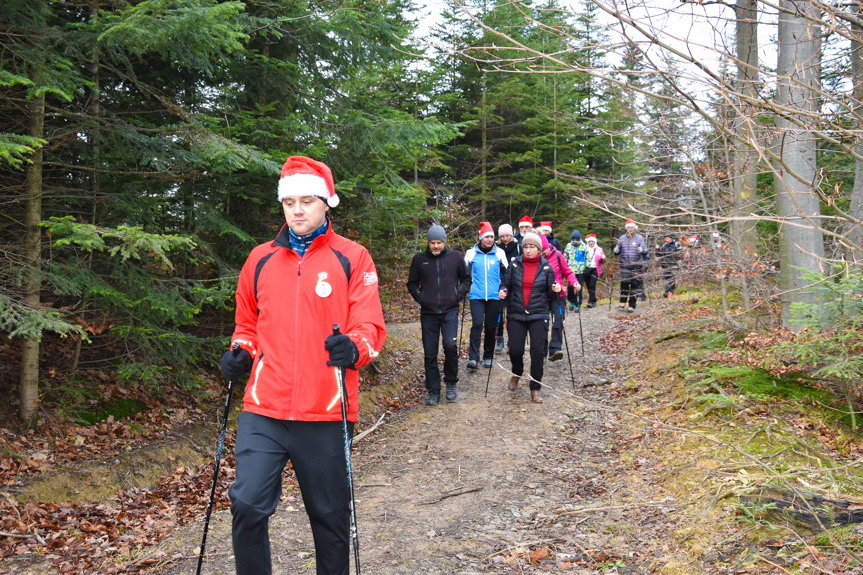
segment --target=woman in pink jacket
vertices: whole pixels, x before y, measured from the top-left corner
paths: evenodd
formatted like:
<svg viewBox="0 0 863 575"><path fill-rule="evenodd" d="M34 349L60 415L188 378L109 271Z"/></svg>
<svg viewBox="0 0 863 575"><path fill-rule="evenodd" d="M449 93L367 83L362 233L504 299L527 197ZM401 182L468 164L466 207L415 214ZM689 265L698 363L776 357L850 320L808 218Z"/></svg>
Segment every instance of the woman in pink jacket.
<svg viewBox="0 0 863 575"><path fill-rule="evenodd" d="M563 287L564 277L576 292L581 290L581 286L566 260L563 253L550 244L545 236L540 236L542 244L542 255L549 263L554 271L557 283ZM556 361L563 358L562 346L563 342L563 321L566 307L564 298L567 290L561 290L556 302L550 303L553 322L551 332L551 337L548 349L549 361Z"/></svg>
<svg viewBox="0 0 863 575"><path fill-rule="evenodd" d="M596 306L596 285L603 272L602 265L607 261L603 249L597 245L596 235L592 233L586 236L586 252L585 256L586 262L586 267L584 273L584 282L589 294L587 307L592 308Z"/></svg>

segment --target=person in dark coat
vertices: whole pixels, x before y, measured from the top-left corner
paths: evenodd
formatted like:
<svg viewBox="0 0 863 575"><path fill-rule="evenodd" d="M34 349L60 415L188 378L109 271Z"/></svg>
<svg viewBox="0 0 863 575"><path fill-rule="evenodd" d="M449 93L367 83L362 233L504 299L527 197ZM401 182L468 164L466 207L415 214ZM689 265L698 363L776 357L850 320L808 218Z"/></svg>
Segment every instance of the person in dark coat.
<svg viewBox="0 0 863 575"><path fill-rule="evenodd" d="M544 365L545 348L549 326L549 309L551 301L556 301L562 288L556 281L554 272L549 262L540 255L541 241L537 234L527 233L522 240L523 254L511 262L503 281L499 296L509 302L509 353L514 375L508 385L508 390L515 391L524 370L524 354L526 337L530 333L530 389L531 401L541 404L543 400L540 391Z"/></svg>
<svg viewBox="0 0 863 575"><path fill-rule="evenodd" d="M519 242L515 240L513 233L513 227L509 224L503 224L499 227L498 234L499 240L498 247L504 251L507 261L510 262L521 254L521 247ZM495 348L495 352L502 352L505 344L504 337L504 330L506 319L507 304L503 301L501 311L501 319L498 323L498 327Z"/></svg>
<svg viewBox="0 0 863 575"><path fill-rule="evenodd" d="M662 269L665 282L664 298L674 297L674 292L676 288L676 271L680 263L682 249L679 243L669 234L664 236L664 242L662 246L656 246L657 254L657 258Z"/></svg>
<svg viewBox="0 0 863 575"><path fill-rule="evenodd" d="M444 381L446 385L446 398L449 403L457 400L458 360L457 338L459 302L464 299L471 287L471 280L462 254L447 247L445 229L439 225L432 225L427 234L428 245L426 250L415 255L410 265L407 288L414 300L421 305L420 321L424 354L425 374L428 405L437 405L440 399L441 385L441 376L438 364L438 340L443 339L444 361Z"/></svg>
<svg viewBox="0 0 863 575"><path fill-rule="evenodd" d="M543 221L538 229L539 235L545 236L549 244L562 253L564 252L564 248L558 239L553 235L552 221Z"/></svg>
<svg viewBox="0 0 863 575"><path fill-rule="evenodd" d="M625 234L620 237L614 249L614 254L619 255L621 275L620 296L619 309L634 313L638 297L643 288L643 275L645 267L645 262L650 258L648 246L643 236L637 233L637 226L631 218L625 224Z"/></svg>

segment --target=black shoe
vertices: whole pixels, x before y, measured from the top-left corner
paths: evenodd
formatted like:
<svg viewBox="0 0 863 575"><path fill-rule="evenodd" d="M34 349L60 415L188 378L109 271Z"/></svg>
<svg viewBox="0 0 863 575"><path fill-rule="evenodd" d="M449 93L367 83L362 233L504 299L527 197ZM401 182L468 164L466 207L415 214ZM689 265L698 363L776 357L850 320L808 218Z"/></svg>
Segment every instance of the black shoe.
<svg viewBox="0 0 863 575"><path fill-rule="evenodd" d="M594 303L588 303L586 307L588 308L592 308L596 307L596 304Z"/></svg>
<svg viewBox="0 0 863 575"><path fill-rule="evenodd" d="M490 359L485 359L484 362L484 367L487 368L491 368L492 366L492 360Z"/></svg>
<svg viewBox="0 0 863 575"><path fill-rule="evenodd" d="M447 402L455 402L457 399L457 391L455 385L447 386L445 397L446 397Z"/></svg>
<svg viewBox="0 0 863 575"><path fill-rule="evenodd" d="M438 405L440 400L440 392L430 392L426 401L426 404L431 406Z"/></svg>
<svg viewBox="0 0 863 575"><path fill-rule="evenodd" d="M646 301L647 299L647 298L646 294L641 294L639 297L641 301Z"/></svg>
<svg viewBox="0 0 863 575"><path fill-rule="evenodd" d="M503 351L504 345L504 338L503 336L499 336L496 340L495 351L499 353Z"/></svg>
<svg viewBox="0 0 863 575"><path fill-rule="evenodd" d="M468 361L467 366L468 369L475 371L478 369L478 364L477 360L472 359Z"/></svg>
<svg viewBox="0 0 863 575"><path fill-rule="evenodd" d="M549 356L550 361L556 361L561 360L564 356L564 352L563 354L562 350L556 350L558 351L551 352L550 357Z"/></svg>

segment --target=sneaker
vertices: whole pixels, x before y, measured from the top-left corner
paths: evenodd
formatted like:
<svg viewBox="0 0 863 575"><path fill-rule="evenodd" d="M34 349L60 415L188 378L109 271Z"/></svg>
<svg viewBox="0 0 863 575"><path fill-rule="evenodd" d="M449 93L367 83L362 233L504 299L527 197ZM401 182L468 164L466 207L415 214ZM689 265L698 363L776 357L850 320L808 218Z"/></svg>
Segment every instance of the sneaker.
<svg viewBox="0 0 863 575"><path fill-rule="evenodd" d="M496 339L495 351L498 352L502 352L504 347L504 338L501 336Z"/></svg>
<svg viewBox="0 0 863 575"><path fill-rule="evenodd" d="M569 311L574 311L576 308L575 304L571 303L570 303L569 307Z"/></svg>
<svg viewBox="0 0 863 575"><path fill-rule="evenodd" d="M552 361L556 361L561 360L564 356L564 354L562 350L558 350L550 353L549 360Z"/></svg>
<svg viewBox="0 0 863 575"><path fill-rule="evenodd" d="M580 313L580 306L576 306L574 309L575 313ZM571 310L572 312L572 309Z"/></svg>
<svg viewBox="0 0 863 575"><path fill-rule="evenodd" d="M457 391L455 385L447 386L445 397L446 397L447 402L455 402L457 399Z"/></svg>
<svg viewBox="0 0 863 575"><path fill-rule="evenodd" d="M627 307L626 310L627 312L631 313L635 312L635 308L633 307Z"/></svg>
<svg viewBox="0 0 863 575"><path fill-rule="evenodd" d="M426 405L434 406L439 404L440 398L440 392L430 392L426 401Z"/></svg>
<svg viewBox="0 0 863 575"><path fill-rule="evenodd" d="M669 290L667 298L668 297L670 298L673 297L674 295L673 291L670 291Z"/></svg>
<svg viewBox="0 0 863 575"><path fill-rule="evenodd" d="M587 308L592 308L596 307L596 303L588 303L587 306Z"/></svg>
<svg viewBox="0 0 863 575"><path fill-rule="evenodd" d="M467 363L467 368L471 370L476 371L478 368L478 364L477 360L470 359Z"/></svg>
<svg viewBox="0 0 863 575"><path fill-rule="evenodd" d="M492 366L492 360L490 359L485 359L483 364L485 368L491 368Z"/></svg>
<svg viewBox="0 0 863 575"><path fill-rule="evenodd" d="M619 303L618 305L618 309L622 311L626 309L627 307L628 306L624 303Z"/></svg>
<svg viewBox="0 0 863 575"><path fill-rule="evenodd" d="M646 294L642 293L639 297L641 301L646 301L647 299L647 298Z"/></svg>

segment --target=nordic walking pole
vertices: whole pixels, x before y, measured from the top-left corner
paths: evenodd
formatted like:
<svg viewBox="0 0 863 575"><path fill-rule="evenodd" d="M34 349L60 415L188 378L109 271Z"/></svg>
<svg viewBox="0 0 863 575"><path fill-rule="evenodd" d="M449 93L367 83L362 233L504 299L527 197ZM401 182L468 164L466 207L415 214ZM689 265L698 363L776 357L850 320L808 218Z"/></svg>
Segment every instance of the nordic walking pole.
<svg viewBox="0 0 863 575"><path fill-rule="evenodd" d="M461 349L461 345L463 332L465 315L466 309L467 293L463 300L462 309L461 326L459 335L458 346L457 351L458 349L458 355L460 355Z"/></svg>
<svg viewBox="0 0 863 575"><path fill-rule="evenodd" d="M563 320L563 311L562 313L560 302L558 301L559 316L561 323L562 335L566 348L567 357L571 374L571 379L574 392L576 390L575 382L571 359L565 327ZM579 315L579 320L580 322L580 313Z"/></svg>
<svg viewBox="0 0 863 575"><path fill-rule="evenodd" d="M608 279L609 289L609 311L611 311L612 301L613 292L614 286L614 274L611 274L609 281Z"/></svg>
<svg viewBox="0 0 863 575"><path fill-rule="evenodd" d="M225 403L224 414L216 450L214 473L207 509L203 533L197 566L196 574L200 575L201 571L209 525L214 499L220 465L221 458L232 396L233 380L229 378ZM236 354L240 348L239 343L234 343L231 350Z"/></svg>
<svg viewBox="0 0 863 575"><path fill-rule="evenodd" d="M360 562L355 504L354 489L352 478L351 452L352 438L348 431L347 420L347 393L345 381L346 371L346 367L340 366L334 368L340 392L340 399L343 428L345 461L346 463L346 471L350 494L350 508L351 534L354 551L356 574L361 575ZM339 324L333 324L333 335L341 335L339 329Z"/></svg>
<svg viewBox="0 0 863 575"><path fill-rule="evenodd" d="M487 397L488 390L489 386L491 372L493 368L494 350L494 346L492 346L492 358L491 356L492 363L492 367L489 368L486 387L484 396ZM495 328L494 333L495 340L497 336L498 325L500 325L502 310L499 314Z"/></svg>
<svg viewBox="0 0 863 575"><path fill-rule="evenodd" d="M580 333L581 347L582 355L583 359L585 357L584 348L583 330L582 323L581 315L582 314L578 313L579 329ZM582 290L584 289L582 286Z"/></svg>

